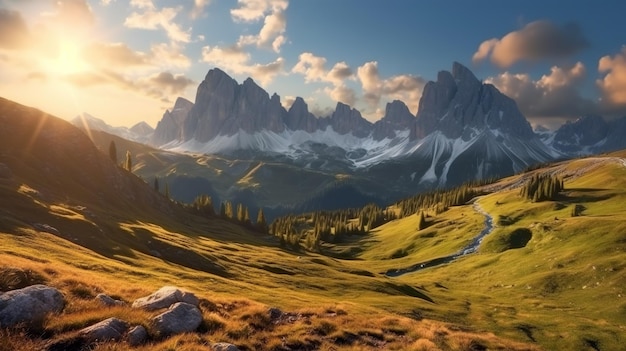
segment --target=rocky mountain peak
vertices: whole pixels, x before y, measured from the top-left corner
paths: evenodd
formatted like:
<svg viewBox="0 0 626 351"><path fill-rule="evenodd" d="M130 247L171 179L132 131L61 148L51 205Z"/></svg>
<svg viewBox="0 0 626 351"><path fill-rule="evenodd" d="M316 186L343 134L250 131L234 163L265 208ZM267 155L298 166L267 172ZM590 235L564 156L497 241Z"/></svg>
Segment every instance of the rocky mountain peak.
<svg viewBox="0 0 626 351"><path fill-rule="evenodd" d="M438 73L437 81L427 83L420 99L417 126L412 138L420 138L435 131L440 131L449 138L456 138L469 133L479 132L487 129L498 130L524 139L528 139L534 136L532 129L517 107L516 103L496 89L493 85L481 83L468 68L455 61L452 68L452 72L443 71Z"/></svg>
<svg viewBox="0 0 626 351"><path fill-rule="evenodd" d="M371 131L372 123L364 119L359 111L341 102L338 102L334 111L330 118L330 125L338 134L347 134L351 132L358 137L365 137L369 135Z"/></svg>
<svg viewBox="0 0 626 351"><path fill-rule="evenodd" d="M385 138L392 138L396 136L396 131L403 130L411 130L414 126L416 119L414 115L412 115L405 103L399 100L395 100L386 104L385 114L382 119L381 119L374 124L373 131L373 136L375 140L381 140Z"/></svg>
<svg viewBox="0 0 626 351"><path fill-rule="evenodd" d="M287 114L285 120L286 127L291 130L303 130L307 132L311 133L319 129L319 119L309 112L308 106L304 100L300 97L296 97Z"/></svg>

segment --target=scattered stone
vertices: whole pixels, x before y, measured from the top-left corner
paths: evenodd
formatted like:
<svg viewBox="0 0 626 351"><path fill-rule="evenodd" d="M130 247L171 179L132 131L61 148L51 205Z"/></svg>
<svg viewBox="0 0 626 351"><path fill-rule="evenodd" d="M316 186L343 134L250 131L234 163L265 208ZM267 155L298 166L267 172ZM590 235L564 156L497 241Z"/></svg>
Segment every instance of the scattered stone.
<svg viewBox="0 0 626 351"><path fill-rule="evenodd" d="M79 332L88 342L103 341L119 341L128 329L128 323L122 320L113 317L102 321L79 331Z"/></svg>
<svg viewBox="0 0 626 351"><path fill-rule="evenodd" d="M240 351L240 349L234 345L229 343L221 342L217 343L215 343L211 345L211 350L214 351Z"/></svg>
<svg viewBox="0 0 626 351"><path fill-rule="evenodd" d="M270 318L270 319L275 320L280 318L283 314L283 313L280 309L273 307L268 310L268 311Z"/></svg>
<svg viewBox="0 0 626 351"><path fill-rule="evenodd" d="M162 336L171 335L194 331L198 328L202 321L202 315L199 309L194 305L184 302L177 302L166 311L152 318L152 323L158 335Z"/></svg>
<svg viewBox="0 0 626 351"><path fill-rule="evenodd" d="M0 179L11 179L13 176L11 169L5 164L4 163L0 163Z"/></svg>
<svg viewBox="0 0 626 351"><path fill-rule="evenodd" d="M133 308L142 308L150 311L169 307L178 302L184 302L192 305L196 307L199 305L199 299L192 293L183 291L176 287L169 286L165 286L154 293L148 296L140 298L134 301L132 305Z"/></svg>
<svg viewBox="0 0 626 351"><path fill-rule="evenodd" d="M105 306L109 307L122 306L123 306L127 304L123 301L114 299L105 294L101 293L99 293L95 298Z"/></svg>
<svg viewBox="0 0 626 351"><path fill-rule="evenodd" d="M137 346L142 344L148 339L148 335L147 331L143 326L139 325L138 325L134 327L128 332L128 342L130 346Z"/></svg>
<svg viewBox="0 0 626 351"><path fill-rule="evenodd" d="M45 317L51 313L58 313L62 311L65 305L65 301L64 297L60 291L54 288L44 285L37 284L16 290L10 291L0 295L0 328L12 327L22 323L29 327L40 327Z"/></svg>
<svg viewBox="0 0 626 351"><path fill-rule="evenodd" d="M61 235L59 230L47 224L37 223L36 223L32 226L37 230L43 232L45 232L56 235L60 236Z"/></svg>

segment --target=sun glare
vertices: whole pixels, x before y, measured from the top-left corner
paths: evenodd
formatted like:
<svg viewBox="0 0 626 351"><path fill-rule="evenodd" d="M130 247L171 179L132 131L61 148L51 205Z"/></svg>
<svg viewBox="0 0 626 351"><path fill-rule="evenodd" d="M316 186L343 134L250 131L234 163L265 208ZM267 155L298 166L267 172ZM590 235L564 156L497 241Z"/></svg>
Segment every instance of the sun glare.
<svg viewBox="0 0 626 351"><path fill-rule="evenodd" d="M88 67L81 54L81 49L77 42L65 40L59 43L56 55L48 59L47 66L49 73L64 75L76 73L86 70Z"/></svg>

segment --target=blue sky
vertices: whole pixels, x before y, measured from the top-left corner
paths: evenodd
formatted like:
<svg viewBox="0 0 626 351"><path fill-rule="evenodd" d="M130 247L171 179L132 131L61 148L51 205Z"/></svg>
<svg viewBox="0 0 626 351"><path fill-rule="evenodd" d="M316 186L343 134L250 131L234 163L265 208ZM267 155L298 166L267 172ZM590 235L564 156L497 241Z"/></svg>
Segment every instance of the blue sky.
<svg viewBox="0 0 626 351"><path fill-rule="evenodd" d="M298 96L302 96L316 115L326 115L339 100L358 109L371 121L382 117L386 102L401 98L415 114L424 84L436 78L438 70L450 70L453 60L466 65L481 79L494 85L516 100L521 110L533 123L553 126L585 114L626 116L626 26L622 20L626 7L619 1L543 1L507 2L485 1L263 0L0 0L0 96L43 109L68 120L85 111L112 124L129 126L143 120L154 126L179 95L194 101L197 86L212 67L219 67L241 82L249 76L270 93L277 92L286 108Z"/></svg>

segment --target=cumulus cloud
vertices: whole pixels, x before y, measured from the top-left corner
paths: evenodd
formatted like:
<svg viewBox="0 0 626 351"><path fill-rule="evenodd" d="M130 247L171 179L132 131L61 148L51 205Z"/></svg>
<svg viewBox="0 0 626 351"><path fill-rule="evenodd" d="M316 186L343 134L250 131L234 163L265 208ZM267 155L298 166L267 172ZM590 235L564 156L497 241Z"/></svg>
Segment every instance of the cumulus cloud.
<svg viewBox="0 0 626 351"><path fill-rule="evenodd" d="M194 19L199 17L203 15L204 13L204 9L209 5L210 1L211 0L194 0L194 6L191 13L191 17Z"/></svg>
<svg viewBox="0 0 626 351"><path fill-rule="evenodd" d="M271 49L278 53L283 45L286 41L285 35L287 23L286 17L284 13L288 6L288 0L239 0L237 8L231 10L231 16L235 22L255 22L263 19L263 24L258 34L242 36L239 38L238 45L255 45L259 47Z"/></svg>
<svg viewBox="0 0 626 351"><path fill-rule="evenodd" d="M494 38L482 42L473 56L473 61L477 62L489 58L495 64L505 69L520 61L532 61L568 57L590 45L577 24L571 23L560 26L548 21L542 20L529 23L521 29L507 34L500 39Z"/></svg>
<svg viewBox="0 0 626 351"><path fill-rule="evenodd" d="M382 99L389 100L401 100L405 102L412 113L416 113L423 88L426 82L423 78L411 75L398 75L383 79L380 76L377 61L370 61L357 68L357 76L361 84L363 92L363 98L369 108L370 116L380 110L379 105Z"/></svg>
<svg viewBox="0 0 626 351"><path fill-rule="evenodd" d="M322 90L335 101L339 101L352 106L357 102L356 94L353 89L349 88L346 84L346 80L354 78L354 74L351 68L344 62L337 62L329 71L326 67L327 59L323 57L316 56L308 51L299 55L299 59L296 65L292 68L292 72L302 74L306 83L319 82L332 84L332 87L326 87Z"/></svg>
<svg viewBox="0 0 626 351"><path fill-rule="evenodd" d="M599 72L605 76L595 81L602 94L601 104L604 110L608 113L615 113L626 114L626 46L624 46L620 52L612 57L609 55L603 57L599 60L598 67Z"/></svg>
<svg viewBox="0 0 626 351"><path fill-rule="evenodd" d="M11 49L19 49L25 47L29 38L29 32L26 24L23 18L19 12L4 9L0 9L0 48Z"/></svg>
<svg viewBox="0 0 626 351"><path fill-rule="evenodd" d="M264 64L254 63L250 63L251 57L241 46L235 44L230 46L225 47L213 46L214 47L206 46L202 48L202 61L215 65L234 74L248 75L257 81L264 85L272 81L276 76L284 71L284 59L280 56L274 61Z"/></svg>
<svg viewBox="0 0 626 351"><path fill-rule="evenodd" d="M128 16L125 20L124 25L129 28L133 28L151 30L156 30L160 28L164 30L170 40L177 42L189 43L191 40L191 29L183 30L174 20L177 15L181 10L181 7L173 8L165 7L161 9L156 8L154 4L148 0L132 0L130 5L141 11L135 11Z"/></svg>
<svg viewBox="0 0 626 351"><path fill-rule="evenodd" d="M265 16L269 12L281 12L286 10L288 6L288 0L238 0L238 7L230 11L232 18L237 21L252 22L259 20Z"/></svg>
<svg viewBox="0 0 626 351"><path fill-rule="evenodd" d="M559 120L576 118L582 115L598 113L597 105L594 101L584 98L580 94L579 89L586 75L586 69L580 61L574 65L567 68L553 66L549 74L543 75L539 80L534 80L527 74L514 74L505 72L497 76L486 79L485 82L493 84L502 92L515 100L522 113L529 118L534 120L550 118Z"/></svg>
<svg viewBox="0 0 626 351"><path fill-rule="evenodd" d="M179 94L183 92L186 88L195 82L181 74L177 74L175 75L169 72L161 72L151 76L146 79L148 84L153 87L156 87L162 90L169 90L173 94Z"/></svg>

